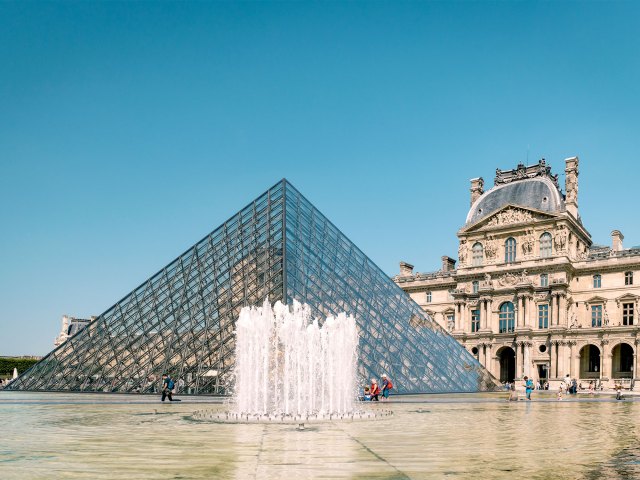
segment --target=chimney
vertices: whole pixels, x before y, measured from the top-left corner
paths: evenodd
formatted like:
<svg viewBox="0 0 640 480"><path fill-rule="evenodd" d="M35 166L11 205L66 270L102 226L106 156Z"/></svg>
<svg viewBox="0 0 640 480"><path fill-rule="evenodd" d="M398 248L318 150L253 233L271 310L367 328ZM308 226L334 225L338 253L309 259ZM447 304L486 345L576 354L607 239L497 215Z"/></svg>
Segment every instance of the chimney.
<svg viewBox="0 0 640 480"><path fill-rule="evenodd" d="M455 266L456 260L455 260L448 256L443 256L441 257L442 261L442 271L446 272L455 270Z"/></svg>
<svg viewBox="0 0 640 480"><path fill-rule="evenodd" d="M614 252L618 252L623 250L623 243L624 235L618 230L614 230L611 232L612 242L612 249Z"/></svg>
<svg viewBox="0 0 640 480"><path fill-rule="evenodd" d="M470 193L471 191L471 206L484 192L483 188L484 182L483 177L478 177L470 180L471 184Z"/></svg>
<svg viewBox="0 0 640 480"><path fill-rule="evenodd" d="M400 276L404 277L405 276L412 276L413 272L414 266L408 263L401 261L400 264Z"/></svg>
<svg viewBox="0 0 640 480"><path fill-rule="evenodd" d="M577 220L578 216L578 177L579 171L578 169L579 161L578 157L573 157L565 159L565 175L566 173L565 186L566 196L565 203L567 211L573 215Z"/></svg>

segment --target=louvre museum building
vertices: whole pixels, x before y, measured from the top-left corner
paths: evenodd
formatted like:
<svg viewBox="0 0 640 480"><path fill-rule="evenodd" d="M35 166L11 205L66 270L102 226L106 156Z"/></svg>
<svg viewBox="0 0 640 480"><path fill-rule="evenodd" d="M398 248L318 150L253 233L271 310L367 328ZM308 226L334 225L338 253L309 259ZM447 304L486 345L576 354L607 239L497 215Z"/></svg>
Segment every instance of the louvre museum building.
<svg viewBox="0 0 640 480"><path fill-rule="evenodd" d="M548 381L552 388L568 375L585 385L592 381L605 388L618 384L633 389L638 365L638 300L640 296L640 248L623 248L623 233L613 229L609 246L595 245L578 212L578 158L565 159L564 193L558 183L558 176L544 160L532 166L519 165L513 170L497 170L493 186L486 191L483 178L471 179L469 212L457 234L459 240L458 261L444 255L441 270L430 273L417 273L409 263L400 262L400 272L393 280L501 382L512 381L527 375L542 383Z"/></svg>

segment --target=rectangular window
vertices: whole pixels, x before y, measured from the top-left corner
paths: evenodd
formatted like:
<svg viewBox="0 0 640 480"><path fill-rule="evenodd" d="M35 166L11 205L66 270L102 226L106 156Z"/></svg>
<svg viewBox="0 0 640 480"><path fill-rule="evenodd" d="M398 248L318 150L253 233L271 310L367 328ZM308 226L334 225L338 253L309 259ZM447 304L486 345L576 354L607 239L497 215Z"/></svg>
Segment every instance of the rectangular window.
<svg viewBox="0 0 640 480"><path fill-rule="evenodd" d="M426 301L427 303L431 303L432 301L432 293L430 292L426 292Z"/></svg>
<svg viewBox="0 0 640 480"><path fill-rule="evenodd" d="M479 290L479 281L473 281L472 284L472 293L477 294Z"/></svg>
<svg viewBox="0 0 640 480"><path fill-rule="evenodd" d="M541 287L548 287L548 274L541 274L540 277L540 283Z"/></svg>
<svg viewBox="0 0 640 480"><path fill-rule="evenodd" d="M446 315L447 323L447 330L449 331L453 331L455 327L455 319L454 314L448 314Z"/></svg>
<svg viewBox="0 0 640 480"><path fill-rule="evenodd" d="M598 274L593 276L593 287L596 288L601 288L601 275Z"/></svg>
<svg viewBox="0 0 640 480"><path fill-rule="evenodd" d="M480 310L478 309L473 309L475 310L471 310L471 332L478 332L480 328Z"/></svg>
<svg viewBox="0 0 640 480"><path fill-rule="evenodd" d="M633 325L634 323L634 304L632 303L623 303L623 325Z"/></svg>
<svg viewBox="0 0 640 480"><path fill-rule="evenodd" d="M538 305L538 328L540 329L544 329L548 328L549 312L549 306L548 304Z"/></svg>
<svg viewBox="0 0 640 480"><path fill-rule="evenodd" d="M591 305L592 323L592 327L601 327L602 325L602 320L603 306L601 305L593 305L592 307Z"/></svg>
<svg viewBox="0 0 640 480"><path fill-rule="evenodd" d="M625 285L633 285L633 272L625 272Z"/></svg>

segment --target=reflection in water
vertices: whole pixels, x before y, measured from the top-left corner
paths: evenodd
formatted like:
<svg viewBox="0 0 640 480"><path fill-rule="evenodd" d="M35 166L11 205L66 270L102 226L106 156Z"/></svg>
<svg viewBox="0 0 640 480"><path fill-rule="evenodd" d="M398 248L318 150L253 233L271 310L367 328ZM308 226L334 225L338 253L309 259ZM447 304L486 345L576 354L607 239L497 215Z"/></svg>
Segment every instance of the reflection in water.
<svg viewBox="0 0 640 480"><path fill-rule="evenodd" d="M3 420L3 431L0 440L0 476L4 479L52 478L139 479L176 478L441 478L564 478L569 479L640 478L639 427L640 402L595 402L545 401L541 395L532 402L505 402L502 395L434 396L405 398L388 405L367 404L366 408L393 408L395 416L381 421L320 424L299 432L293 425L232 425L193 422L188 416L201 406L186 398L179 404L161 404L154 398L129 396L37 394L2 392L0 396L0 416ZM225 406L208 404L207 408L225 410Z"/></svg>

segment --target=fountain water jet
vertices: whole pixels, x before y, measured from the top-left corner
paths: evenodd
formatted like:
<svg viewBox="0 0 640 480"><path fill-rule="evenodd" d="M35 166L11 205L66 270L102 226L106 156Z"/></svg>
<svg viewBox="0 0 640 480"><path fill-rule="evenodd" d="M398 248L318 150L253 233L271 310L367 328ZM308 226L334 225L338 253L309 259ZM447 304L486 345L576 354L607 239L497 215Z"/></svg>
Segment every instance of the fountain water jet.
<svg viewBox="0 0 640 480"><path fill-rule="evenodd" d="M335 317L329 317L320 325L317 319L312 319L310 306L294 301L291 307L278 301L273 307L266 299L262 307L244 307L236 323L236 340L235 389L232 410L223 414L204 410L195 412L192 419L228 423L295 423L299 428L305 424L338 420L368 420L382 418L393 414L388 409L375 412L355 411L355 403L358 396L357 375L357 359L358 335L354 317L342 313Z"/></svg>
<svg viewBox="0 0 640 480"><path fill-rule="evenodd" d="M272 307L266 300L262 307L244 307L236 324L235 412L268 415L290 415L307 416L315 414L343 414L352 412L357 394L356 376L358 336L354 317L342 313L335 317L328 317L321 326L317 319L312 319L310 308L294 300L292 308L279 302Z"/></svg>

